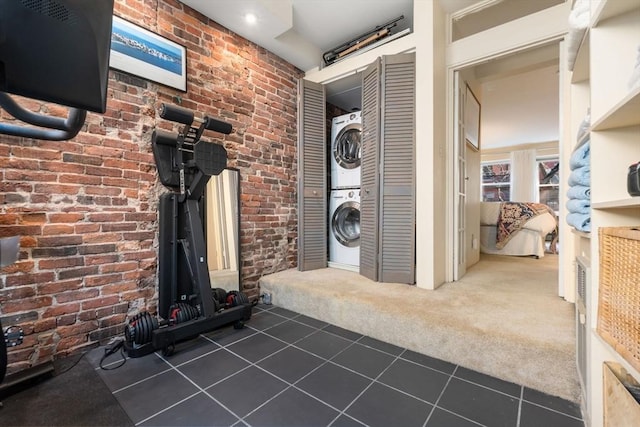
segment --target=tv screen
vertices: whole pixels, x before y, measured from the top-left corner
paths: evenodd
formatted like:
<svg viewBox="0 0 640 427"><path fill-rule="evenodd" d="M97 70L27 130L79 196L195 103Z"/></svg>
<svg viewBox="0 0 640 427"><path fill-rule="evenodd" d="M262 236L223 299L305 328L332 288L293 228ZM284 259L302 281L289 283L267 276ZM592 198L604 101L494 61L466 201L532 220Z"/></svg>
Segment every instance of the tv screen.
<svg viewBox="0 0 640 427"><path fill-rule="evenodd" d="M90 111L104 113L106 109L106 98L114 0L0 0L0 91Z"/></svg>

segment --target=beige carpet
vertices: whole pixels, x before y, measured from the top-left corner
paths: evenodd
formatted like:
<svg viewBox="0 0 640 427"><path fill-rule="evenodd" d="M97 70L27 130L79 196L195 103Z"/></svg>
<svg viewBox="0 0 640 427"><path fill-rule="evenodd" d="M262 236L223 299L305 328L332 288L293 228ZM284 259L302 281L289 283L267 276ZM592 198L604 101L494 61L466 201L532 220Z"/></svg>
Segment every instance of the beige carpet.
<svg viewBox="0 0 640 427"><path fill-rule="evenodd" d="M356 273L331 268L302 272L292 269L263 277L260 282L262 293L271 293L274 304L390 343L579 403L579 388L575 360L575 333L574 306L557 296L557 255L548 255L541 259L483 255L481 262L470 268L462 280L444 285L434 292L412 286L372 282Z"/></svg>

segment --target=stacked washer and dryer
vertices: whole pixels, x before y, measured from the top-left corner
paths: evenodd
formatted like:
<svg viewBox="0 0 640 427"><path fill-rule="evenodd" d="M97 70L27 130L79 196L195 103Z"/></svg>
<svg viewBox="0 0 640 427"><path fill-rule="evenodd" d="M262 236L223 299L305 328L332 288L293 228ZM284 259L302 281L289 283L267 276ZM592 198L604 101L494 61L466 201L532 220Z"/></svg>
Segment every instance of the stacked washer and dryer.
<svg viewBox="0 0 640 427"><path fill-rule="evenodd" d="M359 272L360 252L360 197L361 175L361 139L362 129L361 112L358 111L333 118L331 132L331 190L329 204L329 266Z"/></svg>

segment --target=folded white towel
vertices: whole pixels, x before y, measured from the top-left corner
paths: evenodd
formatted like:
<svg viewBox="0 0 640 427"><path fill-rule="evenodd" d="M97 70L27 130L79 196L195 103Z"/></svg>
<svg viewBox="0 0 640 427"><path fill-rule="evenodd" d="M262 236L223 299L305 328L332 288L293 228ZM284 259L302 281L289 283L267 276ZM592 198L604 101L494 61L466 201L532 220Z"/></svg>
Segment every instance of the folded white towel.
<svg viewBox="0 0 640 427"><path fill-rule="evenodd" d="M580 28L584 29L589 25L590 17L590 0L577 0L574 6L569 15L569 28Z"/></svg>

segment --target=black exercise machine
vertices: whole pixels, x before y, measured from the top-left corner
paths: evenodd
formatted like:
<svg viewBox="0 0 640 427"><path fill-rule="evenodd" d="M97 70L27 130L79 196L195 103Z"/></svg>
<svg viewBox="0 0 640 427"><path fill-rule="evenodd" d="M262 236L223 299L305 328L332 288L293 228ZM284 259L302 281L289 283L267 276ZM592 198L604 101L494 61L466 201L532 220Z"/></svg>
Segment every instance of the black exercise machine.
<svg viewBox="0 0 640 427"><path fill-rule="evenodd" d="M206 257L205 231L203 225L203 194L210 176L219 174L226 168L227 154L223 146L199 140L206 129L229 135L232 130L231 124L209 117L197 120L192 112L181 107L162 104L160 118L183 124L183 129L177 134L158 129L154 130L152 137L152 149L161 183L173 191L161 195L159 205L159 292L158 311L161 321L147 312L142 312L133 317L125 327L124 347L130 357L139 357L160 349L167 355L172 353L175 343L232 323L236 329L241 329L252 314L252 304L244 293L211 287Z"/></svg>

